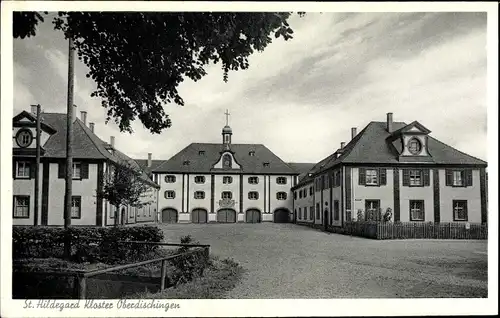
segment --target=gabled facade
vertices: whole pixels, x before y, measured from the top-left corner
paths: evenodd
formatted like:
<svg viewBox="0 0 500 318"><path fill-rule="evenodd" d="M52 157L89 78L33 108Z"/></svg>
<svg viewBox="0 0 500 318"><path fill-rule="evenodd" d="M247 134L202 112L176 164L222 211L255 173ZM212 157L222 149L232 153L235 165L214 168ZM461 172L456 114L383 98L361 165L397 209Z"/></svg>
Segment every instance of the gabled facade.
<svg viewBox="0 0 500 318"><path fill-rule="evenodd" d="M34 209L36 138L36 121L35 108L30 112L24 111L13 117L13 159L12 164L13 176L13 225L40 225L59 226L64 224L65 161L66 151L66 114L56 113L41 113L40 150L41 154L39 172L39 210L37 216ZM142 199L149 204L141 208L123 206L117 211L105 200L101 200L96 197L96 192L103 184L102 175L117 163L128 162L139 167L135 162L114 147L114 136L108 144L101 140L94 132L94 125L86 126L86 112L82 111L82 119L74 118L73 127L73 157L72 208L72 226L105 226L109 225L145 222L155 222L157 218L157 206L158 186L143 173L142 179L151 187Z"/></svg>
<svg viewBox="0 0 500 318"><path fill-rule="evenodd" d="M153 161L150 154L148 161L138 161L142 165L146 165L160 188L158 204L162 222L167 223L228 223L245 222L249 223L270 222L288 222L294 219L292 207L293 201L290 189L295 184L300 173L283 161L262 144L232 144L232 130L227 124L222 130L222 143L192 143L168 160Z"/></svg>
<svg viewBox="0 0 500 318"><path fill-rule="evenodd" d="M391 222L458 222L487 223L486 188L486 162L463 153L431 137L430 130L417 121L407 124L403 122L393 122L392 113L388 113L386 122L370 122L358 135L355 128L352 129L352 139L346 146L343 142L338 150L314 166L309 172L294 188L294 209L297 215L296 222L312 224L318 227L343 226L346 221L372 219L380 211L381 216L387 213L392 215Z"/></svg>

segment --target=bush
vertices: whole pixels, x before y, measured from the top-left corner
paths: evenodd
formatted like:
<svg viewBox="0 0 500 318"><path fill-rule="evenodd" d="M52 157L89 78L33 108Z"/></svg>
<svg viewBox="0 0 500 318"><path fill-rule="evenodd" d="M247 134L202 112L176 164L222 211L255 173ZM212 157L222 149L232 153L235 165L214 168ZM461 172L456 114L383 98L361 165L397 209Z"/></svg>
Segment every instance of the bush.
<svg viewBox="0 0 500 318"><path fill-rule="evenodd" d="M62 258L65 235L69 235L71 239L71 258L76 262L89 262L118 263L132 259L141 259L145 258L155 250L157 246L129 243L118 243L121 241L140 241L159 242L163 240L163 233L158 227L150 226L126 227L113 227L109 228L97 227L80 227L82 228L71 227L66 230L63 228L41 227L16 227L13 227L13 259L26 258L47 258L51 257Z"/></svg>
<svg viewBox="0 0 500 318"><path fill-rule="evenodd" d="M194 278L202 276L204 271L208 264L208 260L202 248L188 247L182 246L177 249L176 254L183 254L191 251L193 253L177 257L170 261L174 267L174 271L170 276L171 283L176 286L193 280ZM194 241L190 235L182 236L180 240L181 244L200 244L198 241Z"/></svg>

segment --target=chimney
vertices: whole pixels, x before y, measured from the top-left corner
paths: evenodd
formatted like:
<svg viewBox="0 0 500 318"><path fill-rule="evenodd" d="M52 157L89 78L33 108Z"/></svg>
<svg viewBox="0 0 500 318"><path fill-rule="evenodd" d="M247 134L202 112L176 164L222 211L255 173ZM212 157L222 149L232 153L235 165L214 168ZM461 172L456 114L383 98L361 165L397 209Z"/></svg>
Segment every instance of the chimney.
<svg viewBox="0 0 500 318"><path fill-rule="evenodd" d="M37 106L39 105L31 105L31 113L35 115L37 114Z"/></svg>
<svg viewBox="0 0 500 318"><path fill-rule="evenodd" d="M148 153L148 157L147 166L149 169L152 165L152 153Z"/></svg>
<svg viewBox="0 0 500 318"><path fill-rule="evenodd" d="M387 112L387 131L390 133L394 132L393 131L393 113L389 112L388 114Z"/></svg>
<svg viewBox="0 0 500 318"><path fill-rule="evenodd" d="M114 136L110 136L110 144L113 149L115 146L115 138Z"/></svg>
<svg viewBox="0 0 500 318"><path fill-rule="evenodd" d="M94 128L95 124L92 122L90 122L89 125L91 131L94 132Z"/></svg>
<svg viewBox="0 0 500 318"><path fill-rule="evenodd" d="M351 134L353 140L357 134L357 129L356 127L352 127L351 130Z"/></svg>
<svg viewBox="0 0 500 318"><path fill-rule="evenodd" d="M345 142L341 142L340 147L340 149L343 149L345 146Z"/></svg>
<svg viewBox="0 0 500 318"><path fill-rule="evenodd" d="M74 109L73 107L72 120L73 123L76 119L77 105L73 105Z"/></svg>
<svg viewBox="0 0 500 318"><path fill-rule="evenodd" d="M87 112L85 111L81 111L81 119L85 126L86 124L87 126Z"/></svg>

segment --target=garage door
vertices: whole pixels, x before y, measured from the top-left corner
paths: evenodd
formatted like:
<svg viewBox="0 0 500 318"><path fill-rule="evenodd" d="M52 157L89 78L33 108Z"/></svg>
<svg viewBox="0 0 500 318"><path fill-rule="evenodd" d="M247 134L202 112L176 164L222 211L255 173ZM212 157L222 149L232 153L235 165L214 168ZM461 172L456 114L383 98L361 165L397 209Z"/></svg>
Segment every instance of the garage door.
<svg viewBox="0 0 500 318"><path fill-rule="evenodd" d="M250 209L246 211L246 222L249 223L260 223L261 221L261 214L259 210L255 209Z"/></svg>
<svg viewBox="0 0 500 318"><path fill-rule="evenodd" d="M274 222L277 223L288 223L289 221L289 211L286 209L279 209L274 212Z"/></svg>
<svg viewBox="0 0 500 318"><path fill-rule="evenodd" d="M204 209L194 209L192 212L192 223L207 223L207 211Z"/></svg>
<svg viewBox="0 0 500 318"><path fill-rule="evenodd" d="M178 214L177 210L169 208L162 210L162 223L177 223L178 221Z"/></svg>
<svg viewBox="0 0 500 318"><path fill-rule="evenodd" d="M217 222L222 223L235 223L236 221L236 211L232 209L222 209L217 212Z"/></svg>

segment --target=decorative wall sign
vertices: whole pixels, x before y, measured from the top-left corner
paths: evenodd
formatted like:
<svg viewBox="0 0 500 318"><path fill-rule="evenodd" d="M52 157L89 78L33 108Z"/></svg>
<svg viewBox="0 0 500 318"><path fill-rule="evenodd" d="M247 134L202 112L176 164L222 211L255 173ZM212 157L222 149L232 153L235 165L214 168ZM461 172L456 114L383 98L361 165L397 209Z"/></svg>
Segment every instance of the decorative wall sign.
<svg viewBox="0 0 500 318"><path fill-rule="evenodd" d="M221 199L220 201L219 199L219 204L220 208L234 208L235 204L236 204L235 200L229 199Z"/></svg>

